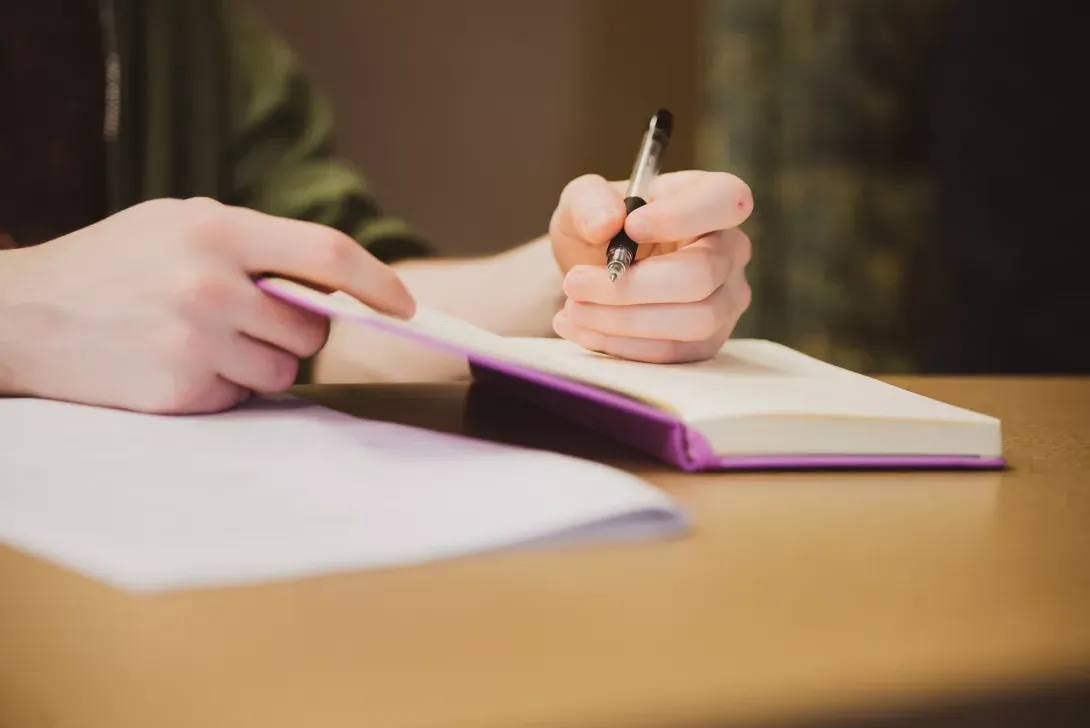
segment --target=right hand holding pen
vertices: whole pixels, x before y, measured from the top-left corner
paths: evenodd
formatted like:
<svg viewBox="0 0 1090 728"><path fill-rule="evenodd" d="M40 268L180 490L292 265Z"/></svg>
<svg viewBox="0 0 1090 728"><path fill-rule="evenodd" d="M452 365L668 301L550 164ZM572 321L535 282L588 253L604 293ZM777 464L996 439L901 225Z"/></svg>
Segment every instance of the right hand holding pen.
<svg viewBox="0 0 1090 728"><path fill-rule="evenodd" d="M747 183L725 172L690 170L661 175L652 181L648 203L627 216L623 199L626 183L610 183L596 175L584 175L566 186L552 220L551 237L554 254L565 277L562 285L568 300L553 322L557 334L589 350L602 352L619 358L656 363L699 361L716 355L753 299L746 272L752 253L750 238L739 227L753 212L753 197ZM623 228L639 246L637 259L643 259L614 284L607 275L604 263L609 240Z"/></svg>
<svg viewBox="0 0 1090 728"><path fill-rule="evenodd" d="M252 391L268 393L286 390L296 379L299 361L320 351L328 335L328 321L263 293L252 280L253 274L274 274L345 292L389 314L411 317L415 301L393 271L344 234L320 225L278 218L204 199L151 201L130 208L100 222L43 245L0 254L0 391L142 411L178 413L218 411L236 405Z"/></svg>

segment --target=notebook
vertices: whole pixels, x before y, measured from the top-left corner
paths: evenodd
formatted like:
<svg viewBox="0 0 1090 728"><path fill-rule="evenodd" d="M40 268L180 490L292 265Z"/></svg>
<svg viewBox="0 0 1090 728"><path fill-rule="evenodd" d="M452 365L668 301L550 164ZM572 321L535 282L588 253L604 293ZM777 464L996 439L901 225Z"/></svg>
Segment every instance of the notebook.
<svg viewBox="0 0 1090 728"><path fill-rule="evenodd" d="M695 363L660 365L622 360L587 350L560 338L503 338L435 310L422 308L408 321L386 316L342 292L326 293L283 278L267 277L257 282L265 291L307 309L405 337L467 358L474 377L639 449L685 471L780 468L1003 468L1001 424L996 418L941 402L830 364L771 341L751 339L729 340L715 358Z"/></svg>
<svg viewBox="0 0 1090 728"><path fill-rule="evenodd" d="M350 416L294 397L261 397L228 412L197 416L158 416L30 398L0 401L0 542L120 589L139 592L245 585L341 572L405 567L482 553L567 548L684 536L691 526L687 514L660 490L622 471L586 460Z"/></svg>

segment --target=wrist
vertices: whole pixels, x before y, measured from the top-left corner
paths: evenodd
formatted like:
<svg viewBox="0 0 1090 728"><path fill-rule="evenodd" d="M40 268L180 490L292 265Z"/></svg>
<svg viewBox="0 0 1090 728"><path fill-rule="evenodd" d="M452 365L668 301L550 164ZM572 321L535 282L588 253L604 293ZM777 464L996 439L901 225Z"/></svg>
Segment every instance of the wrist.
<svg viewBox="0 0 1090 728"><path fill-rule="evenodd" d="M486 258L455 260L407 261L393 266L419 304L438 309L498 335L516 337L545 337L553 335L552 318L564 306L563 275L554 255L548 237L541 238Z"/></svg>
<svg viewBox="0 0 1090 728"><path fill-rule="evenodd" d="M564 273L555 255L551 239L546 235L509 252L510 260L502 266L501 279L522 281L521 303L526 309L527 330L520 335L539 336L553 336L552 322L554 317L564 306L566 299L563 288Z"/></svg>
<svg viewBox="0 0 1090 728"><path fill-rule="evenodd" d="M563 308L566 298L563 291L564 275L553 251L551 240L545 236L500 254L492 259L487 289L501 292L501 305L508 309L509 324L495 331L505 336L526 337L550 337L554 335L552 324L554 316Z"/></svg>
<svg viewBox="0 0 1090 728"><path fill-rule="evenodd" d="M21 300L20 287L22 262L27 251L18 250L0 251L0 396L19 396L27 393L21 372L31 326L26 322L25 307Z"/></svg>

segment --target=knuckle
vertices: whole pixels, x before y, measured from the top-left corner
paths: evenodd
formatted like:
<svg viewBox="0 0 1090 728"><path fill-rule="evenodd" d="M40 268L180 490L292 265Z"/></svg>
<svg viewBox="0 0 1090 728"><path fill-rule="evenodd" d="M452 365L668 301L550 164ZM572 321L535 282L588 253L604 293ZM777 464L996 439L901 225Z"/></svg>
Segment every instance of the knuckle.
<svg viewBox="0 0 1090 728"><path fill-rule="evenodd" d="M702 301L713 295L722 284L722 266L713 260L705 260L703 265L692 268L688 284L695 300ZM708 254L707 258L712 257Z"/></svg>
<svg viewBox="0 0 1090 728"><path fill-rule="evenodd" d="M228 230L230 219L227 207L209 198L192 198L179 202L179 213L186 236L186 240L189 244L202 247L206 246L214 248L220 245Z"/></svg>
<svg viewBox="0 0 1090 728"><path fill-rule="evenodd" d="M704 301L694 307L689 318L689 324L687 328L688 339L694 341L702 341L711 338L716 335L722 326L725 317L723 307L717 297L713 297L713 299Z"/></svg>
<svg viewBox="0 0 1090 728"><path fill-rule="evenodd" d="M564 188L560 196L560 203L559 208L573 210L578 214L580 210L595 208L613 201L620 203L611 183L599 174L584 174L570 181Z"/></svg>
<svg viewBox="0 0 1090 728"><path fill-rule="evenodd" d="M550 236L554 243L556 242L562 228L561 225L561 220L562 208L558 205L554 210L550 217L548 229Z"/></svg>
<svg viewBox="0 0 1090 728"><path fill-rule="evenodd" d="M320 319L308 324L304 326L300 336L302 356L307 357L313 356L323 349L329 337L330 325L327 319Z"/></svg>
<svg viewBox="0 0 1090 728"><path fill-rule="evenodd" d="M665 364L673 363L677 359L680 348L679 343L672 341L659 341L652 344L648 347L645 358L648 363Z"/></svg>
<svg viewBox="0 0 1090 728"><path fill-rule="evenodd" d="M197 316L203 312L230 310L234 303L233 287L228 281L205 270L199 270L180 276L173 293L175 309L187 318Z"/></svg>
<svg viewBox="0 0 1090 728"><path fill-rule="evenodd" d="M740 267L748 266L752 259L752 242L748 235L738 230L736 246L736 253L737 265Z"/></svg>
<svg viewBox="0 0 1090 728"><path fill-rule="evenodd" d="M186 376L178 375L171 378L159 399L160 403L157 408L166 412L189 412L198 409L203 398L204 393L208 386L205 381Z"/></svg>
<svg viewBox="0 0 1090 728"><path fill-rule="evenodd" d="M323 230L313 241L309 251L312 263L318 270L335 272L350 265L353 255L356 251L356 246L354 242L332 230Z"/></svg>
<svg viewBox="0 0 1090 728"><path fill-rule="evenodd" d="M748 282L744 278L734 291L734 300L739 314L747 310L752 303L752 288Z"/></svg>
<svg viewBox="0 0 1090 728"><path fill-rule="evenodd" d="M264 362L265 371L262 378L264 387L268 392L280 392L292 386L297 378L299 367L299 361L295 357L280 351L269 350Z"/></svg>
<svg viewBox="0 0 1090 728"><path fill-rule="evenodd" d="M588 173L579 176L569 182L565 187L565 191L569 191L585 189L591 187L604 186L609 184L604 177L598 174Z"/></svg>
<svg viewBox="0 0 1090 728"><path fill-rule="evenodd" d="M204 196L185 198L182 202L188 209L201 212L212 213L222 210L225 206L216 200L212 198Z"/></svg>
<svg viewBox="0 0 1090 728"><path fill-rule="evenodd" d="M570 299L566 305L569 319L574 325L584 328L598 328L595 316L593 312L593 305L579 302Z"/></svg>
<svg viewBox="0 0 1090 728"><path fill-rule="evenodd" d="M172 378L177 378L179 373L187 371L204 359L206 354L203 337L197 327L184 322L173 326L164 327L161 331L158 345L160 356L167 364L167 371L172 372Z"/></svg>
<svg viewBox="0 0 1090 728"><path fill-rule="evenodd" d="M183 202L175 198L161 197L142 201L133 205L126 210L122 211L122 214L127 213L168 214L177 214L182 208Z"/></svg>

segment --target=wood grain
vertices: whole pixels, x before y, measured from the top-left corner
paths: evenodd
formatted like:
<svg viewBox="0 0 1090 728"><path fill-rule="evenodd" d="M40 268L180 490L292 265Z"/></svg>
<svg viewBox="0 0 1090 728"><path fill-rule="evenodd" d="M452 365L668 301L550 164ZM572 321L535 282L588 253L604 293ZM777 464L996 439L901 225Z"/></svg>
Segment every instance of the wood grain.
<svg viewBox="0 0 1090 728"><path fill-rule="evenodd" d="M302 392L320 402L356 414L576 454L629 468L667 490L693 511L695 536L677 541L520 555L494 555L406 569L333 576L248 588L130 597L8 549L0 552L0 726L169 727L406 726L661 726L844 723L848 718L1090 679L1090 380L1008 379L894 379L898 385L1001 417L1010 470L994 473L831 473L683 475L533 409L457 386L326 388Z"/></svg>

